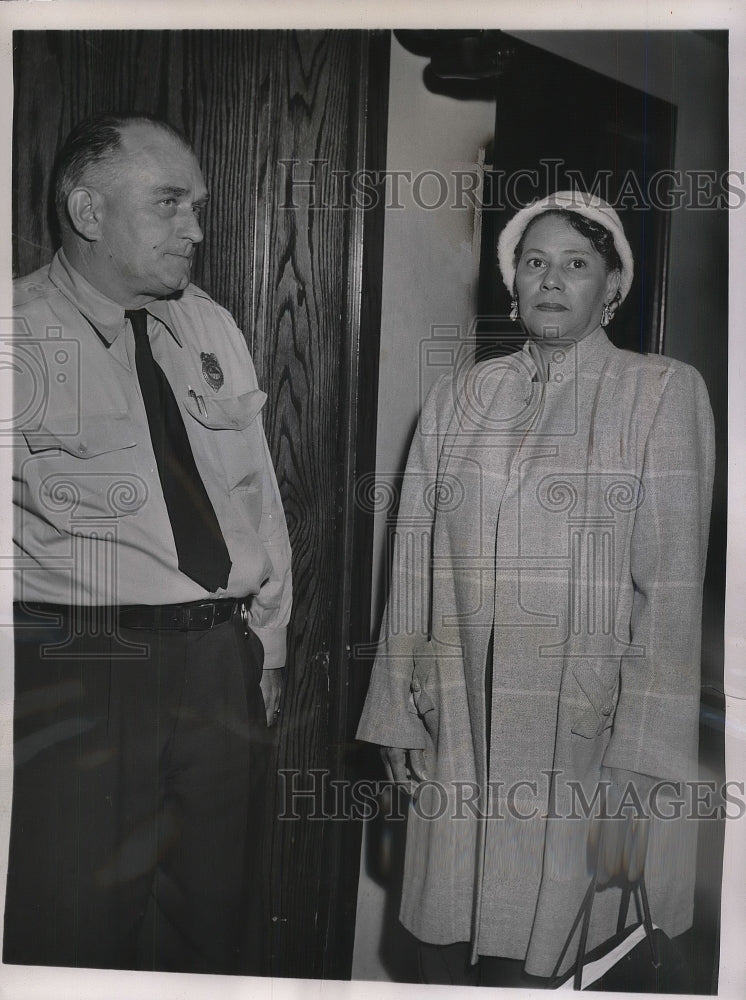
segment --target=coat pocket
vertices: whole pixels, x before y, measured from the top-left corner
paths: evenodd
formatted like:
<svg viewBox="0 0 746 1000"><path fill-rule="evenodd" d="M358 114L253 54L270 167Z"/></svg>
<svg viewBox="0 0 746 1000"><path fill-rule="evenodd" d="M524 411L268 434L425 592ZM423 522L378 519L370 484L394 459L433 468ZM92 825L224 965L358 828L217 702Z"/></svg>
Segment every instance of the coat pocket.
<svg viewBox="0 0 746 1000"><path fill-rule="evenodd" d="M612 678L606 681L589 663L578 663L573 668L573 673L577 682L587 701L587 707L580 713L572 727L572 733L588 739L596 738L606 729L612 727L618 695L618 672Z"/></svg>
<svg viewBox="0 0 746 1000"><path fill-rule="evenodd" d="M418 715L433 743L437 745L441 727L441 709L444 699L453 699L457 693L455 689L463 686L462 652L460 647L449 646L435 641L422 640L414 645L413 652L413 666L410 690L412 710Z"/></svg>
<svg viewBox="0 0 746 1000"><path fill-rule="evenodd" d="M423 640L415 644L413 651L413 664L410 688L410 710L419 717L433 742L437 742L439 727L439 709L437 703L437 694L435 687L437 676L434 647L431 641Z"/></svg>

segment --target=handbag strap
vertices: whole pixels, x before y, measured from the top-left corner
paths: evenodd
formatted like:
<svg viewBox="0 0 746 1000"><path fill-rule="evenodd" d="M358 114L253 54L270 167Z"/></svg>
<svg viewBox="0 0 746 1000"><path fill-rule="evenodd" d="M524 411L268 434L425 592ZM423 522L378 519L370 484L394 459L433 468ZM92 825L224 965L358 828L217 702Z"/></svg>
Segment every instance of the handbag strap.
<svg viewBox="0 0 746 1000"><path fill-rule="evenodd" d="M594 860L593 875L552 973L552 977L556 977L578 927L582 923L577 955L574 967L573 990L582 990L582 974L586 956L586 945L594 898L597 890L598 872L598 845ZM617 923L617 934L624 930L629 907L630 895L634 896L638 920L638 925L643 924L651 953L652 966L658 968L661 963L655 938L643 872L636 881L623 886Z"/></svg>

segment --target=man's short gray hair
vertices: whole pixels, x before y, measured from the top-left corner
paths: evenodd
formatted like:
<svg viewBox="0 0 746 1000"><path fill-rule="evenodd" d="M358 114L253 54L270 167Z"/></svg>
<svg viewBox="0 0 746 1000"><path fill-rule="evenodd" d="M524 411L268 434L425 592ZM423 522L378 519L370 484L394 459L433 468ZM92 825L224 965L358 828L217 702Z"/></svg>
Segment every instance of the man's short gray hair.
<svg viewBox="0 0 746 1000"><path fill-rule="evenodd" d="M74 127L57 155L53 176L54 201L59 222L64 225L67 221L67 200L70 194L82 181L86 171L93 165L106 161L121 147L121 133L123 128L132 124L148 124L170 135L191 151L191 145L188 140L180 131L164 121L144 112L134 112L122 113L101 113L83 120Z"/></svg>

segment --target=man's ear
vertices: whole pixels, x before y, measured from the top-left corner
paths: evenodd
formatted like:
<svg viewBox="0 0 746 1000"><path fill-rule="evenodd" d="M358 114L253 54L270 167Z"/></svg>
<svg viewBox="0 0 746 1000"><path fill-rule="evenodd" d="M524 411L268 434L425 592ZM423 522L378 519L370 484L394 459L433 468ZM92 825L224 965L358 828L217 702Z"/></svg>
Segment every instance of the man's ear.
<svg viewBox="0 0 746 1000"><path fill-rule="evenodd" d="M90 242L98 241L101 237L101 226L103 219L103 198L95 189L87 187L76 187L69 195L67 201L67 210L70 223L78 235Z"/></svg>

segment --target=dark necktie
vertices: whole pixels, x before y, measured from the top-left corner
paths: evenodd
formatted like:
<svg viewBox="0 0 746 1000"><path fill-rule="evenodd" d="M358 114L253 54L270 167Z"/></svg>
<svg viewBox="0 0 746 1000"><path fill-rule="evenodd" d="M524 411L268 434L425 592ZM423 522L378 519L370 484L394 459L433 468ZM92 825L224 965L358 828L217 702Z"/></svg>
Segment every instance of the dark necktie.
<svg viewBox="0 0 746 1000"><path fill-rule="evenodd" d="M231 568L231 560L213 507L198 471L179 407L167 378L153 356L147 329L147 310L125 311L134 331L136 369L145 405L153 450L175 541L179 570L211 592L226 586Z"/></svg>

